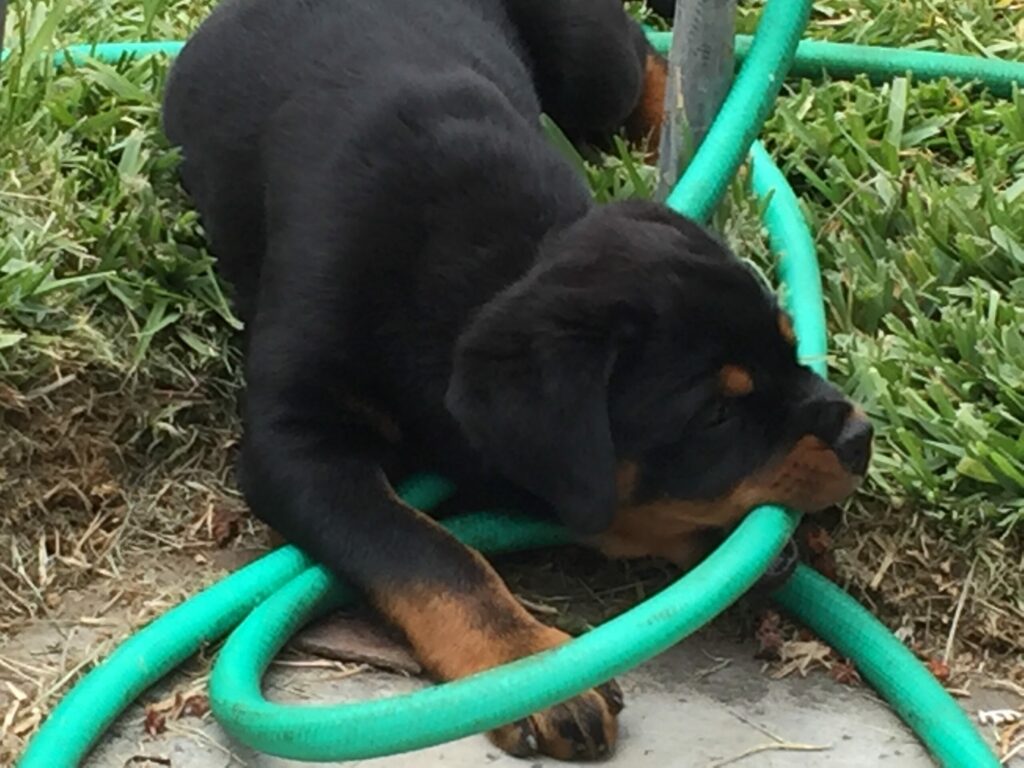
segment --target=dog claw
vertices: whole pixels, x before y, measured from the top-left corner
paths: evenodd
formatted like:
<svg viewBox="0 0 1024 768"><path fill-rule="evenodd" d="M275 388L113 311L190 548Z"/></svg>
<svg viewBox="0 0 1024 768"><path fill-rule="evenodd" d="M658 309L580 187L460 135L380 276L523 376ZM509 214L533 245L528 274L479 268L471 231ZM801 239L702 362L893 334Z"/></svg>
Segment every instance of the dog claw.
<svg viewBox="0 0 1024 768"><path fill-rule="evenodd" d="M600 686L596 689L605 699L608 702L610 711L614 715L620 714L624 707L624 696L617 682L613 680Z"/></svg>
<svg viewBox="0 0 1024 768"><path fill-rule="evenodd" d="M513 756L526 757L539 753L564 760L592 760L607 757L614 748L617 738L616 714L623 708L622 692L613 680L567 701L536 713L515 723L490 731L489 736L493 743Z"/></svg>

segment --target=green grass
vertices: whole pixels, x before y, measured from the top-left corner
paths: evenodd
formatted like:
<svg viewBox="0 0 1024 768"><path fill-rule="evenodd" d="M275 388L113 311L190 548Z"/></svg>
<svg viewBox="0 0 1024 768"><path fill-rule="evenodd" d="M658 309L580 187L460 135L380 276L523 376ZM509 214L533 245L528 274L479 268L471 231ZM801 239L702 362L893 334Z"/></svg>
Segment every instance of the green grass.
<svg viewBox="0 0 1024 768"><path fill-rule="evenodd" d="M877 91L854 83L803 89L783 103L770 124L773 149L807 205L820 244L837 375L885 427L873 479L874 490L888 498L914 500L957 535L978 526L1009 533L1024 521L1024 168L1024 93L1008 101L991 101L945 83L914 87L901 77Z"/></svg>
<svg viewBox="0 0 1024 768"><path fill-rule="evenodd" d="M865 497L876 508L911 509L931 519L943 536L965 544L994 537L1019 541L1024 530L1024 93L1003 101L951 83L917 84L900 77L881 89L865 83L790 84L767 128L766 141L801 197L820 248L832 341L831 375L865 404L880 426L877 456ZM161 59L57 69L37 56L55 42L183 38L209 10L209 0L66 0L15 4L8 20L7 42L22 49L0 71L0 379L19 391L41 386L60 372L97 370L179 384L207 374L235 381L231 333L237 325L212 272L195 216L175 183L176 158L159 133L159 99L168 63ZM845 41L1024 59L1024 2L895 2L878 0L816 2L809 36ZM749 196L738 181L716 221L737 248L770 272L771 264ZM615 157L584 168L600 200L650 190L652 174L622 147ZM744 4L739 29L752 32L758 7Z"/></svg>
<svg viewBox="0 0 1024 768"><path fill-rule="evenodd" d="M18 384L35 381L57 363L66 367L102 365L129 372L155 373L153 367L181 376L221 364L226 355L228 329L236 324L216 281L193 213L176 183L176 157L159 135L159 100L168 62L154 59L115 66L95 64L75 70L15 57L5 66L0 101L0 356L3 377ZM198 3L79 2L15 6L6 39L35 54L57 27L59 40L130 39L147 35L178 37L200 20L205 10Z"/></svg>

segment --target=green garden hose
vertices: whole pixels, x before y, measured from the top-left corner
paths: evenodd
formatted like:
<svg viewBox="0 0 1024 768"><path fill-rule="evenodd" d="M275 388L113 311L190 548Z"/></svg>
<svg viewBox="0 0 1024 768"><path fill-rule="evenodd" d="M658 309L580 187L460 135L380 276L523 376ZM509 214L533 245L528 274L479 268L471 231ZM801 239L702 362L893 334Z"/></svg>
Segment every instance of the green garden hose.
<svg viewBox="0 0 1024 768"><path fill-rule="evenodd" d="M783 2L769 0L763 9L755 37L734 81L707 133L679 181L666 200L667 205L677 211L700 221L708 220L721 200L773 107L808 21L811 8L811 2Z"/></svg>
<svg viewBox="0 0 1024 768"><path fill-rule="evenodd" d="M737 534L729 538L713 555L674 584L625 613L561 647L468 678L397 697L336 705L291 706L266 701L261 692L260 679L281 646L306 621L355 597L351 591L339 586L327 570L318 566L304 572L252 612L231 635L218 658L210 682L211 702L218 721L231 735L251 747L281 757L314 761L364 759L427 747L511 722L608 680L675 644L680 638L700 628L746 591L760 576L791 535L794 520L786 511L772 506L747 517ZM570 539L560 526L498 514L482 513L446 521L446 526L462 541L490 554L567 543ZM752 540L762 545L753 555L745 542Z"/></svg>
<svg viewBox="0 0 1024 768"><path fill-rule="evenodd" d="M51 713L29 744L19 763L22 768L63 768L77 765L115 718L149 687L184 662L206 644L219 640L284 583L310 566L311 561L294 547L283 547L265 556L176 607L121 644L110 656L78 682Z"/></svg>
<svg viewBox="0 0 1024 768"><path fill-rule="evenodd" d="M148 41L146 42L112 42L88 44L73 44L53 55L54 63L58 65L69 64L82 65L91 60L113 63L123 59L131 60L153 55L176 56L185 45L180 41ZM12 54L12 50L4 49L0 55L0 63L6 61Z"/></svg>
<svg viewBox="0 0 1024 768"><path fill-rule="evenodd" d="M961 708L935 678L893 634L873 616L842 590L812 569L801 566L773 596L781 607L818 635L839 653L854 660L857 670L884 698L917 735L941 765L950 768L999 768L1000 763Z"/></svg>
<svg viewBox="0 0 1024 768"><path fill-rule="evenodd" d="M1024 62L889 47L802 40L798 45L787 78L805 78L814 80L826 75L834 79L851 79L864 74L875 84L883 84L908 73L920 81L948 78L965 83L977 82L998 97L1011 96L1014 84L1024 88ZM92 59L112 63L124 58L132 59L150 55L176 56L184 44L180 41L149 41L151 42L79 44L69 46L55 55L57 64L68 62L82 64ZM736 35L734 52L737 65L741 65L750 54L754 37L747 35ZM657 51L667 53L671 40L671 32L648 30L647 36ZM11 53L5 50L0 59L5 60Z"/></svg>
<svg viewBox="0 0 1024 768"><path fill-rule="evenodd" d="M792 532L796 516L774 506L756 509L711 557L672 586L623 615L563 647L467 679L396 698L350 705L292 708L264 701L258 680L275 652L302 622L352 595L291 546L274 552L185 603L141 631L77 684L45 722L19 763L22 768L58 768L77 764L121 710L136 696L205 643L214 641L247 615L226 644L211 681L212 704L225 728L246 743L269 752L306 759L368 756L414 749L511 721L634 666L712 618L757 580ZM960 709L912 655L851 598L802 567L776 595L781 604L855 662L861 671L890 701L944 766L975 768L1000 765ZM775 27L762 24L749 48L738 39L737 54L745 59L736 84L747 83L749 102L732 101L737 113L721 113L719 133L739 142L740 147L704 143L694 160L706 166L686 175L673 193L678 208L704 218L714 208L768 111L762 103L773 101L807 14L807 0L769 0L762 20L774 19ZM825 373L825 333L819 275L811 241L791 190L762 147L754 144L752 182L758 195L767 201L765 223L777 254L797 334L801 359L820 373ZM460 537L488 553L563 543L565 532L544 523L481 513L447 522ZM942 70L932 60L920 77L950 76L981 80L995 92L1005 93L1024 81L1024 65L1010 63L1002 70L964 66L965 57L940 55ZM75 45L64 54L76 60L90 53L107 60L153 53L175 54L181 43ZM846 76L853 70L819 51L801 61L807 42L799 44L793 72ZM404 491L408 503L427 509L451 490L434 479ZM911 63L895 64L892 51L883 57L896 75L914 70L920 53L898 51ZM769 63L779 68L760 78L762 91L756 92L754 73L744 78L744 69ZM726 154L716 179L710 159L700 160L708 145ZM496 705L494 710L480 711L481 700ZM862 47L816 44L849 51ZM774 50L763 41L767 35L780 47ZM883 77L881 65L871 75Z"/></svg>
<svg viewBox="0 0 1024 768"><path fill-rule="evenodd" d="M264 556L196 595L157 619L120 645L110 656L78 682L54 709L31 741L18 764L22 768L64 768L78 765L105 730L139 695L206 645L220 640L274 592L314 564L309 558L293 546L284 546ZM451 485L433 477L428 481L419 481L402 489L408 502L423 509L435 506L452 493Z"/></svg>
<svg viewBox="0 0 1024 768"><path fill-rule="evenodd" d="M762 216L771 249L779 258L779 271L781 282L785 288L784 301L791 317L798 342L797 352L799 360L823 377L827 377L827 329L821 285L821 276L813 239L792 189L762 144L758 141L751 146L751 187L756 196L767 203Z"/></svg>
<svg viewBox="0 0 1024 768"><path fill-rule="evenodd" d="M976 81L997 96L1010 97L1014 84L1024 88L1024 62L878 46L872 46L809 40L802 40L798 45L792 66L786 76L816 80L825 75L835 79L851 79L864 74L875 84L889 83L894 78L910 74L919 81L947 78L967 83ZM737 62L743 62L750 53L754 38L746 35L737 35L735 43L735 55ZM649 30L648 37L655 49L663 53L667 52L671 41L671 33Z"/></svg>

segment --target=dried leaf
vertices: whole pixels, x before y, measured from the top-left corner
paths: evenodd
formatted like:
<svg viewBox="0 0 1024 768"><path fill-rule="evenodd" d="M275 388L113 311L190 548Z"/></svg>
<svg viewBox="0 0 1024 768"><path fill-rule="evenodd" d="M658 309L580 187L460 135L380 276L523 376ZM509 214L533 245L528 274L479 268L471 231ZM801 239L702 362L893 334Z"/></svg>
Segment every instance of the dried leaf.
<svg viewBox="0 0 1024 768"><path fill-rule="evenodd" d="M758 643L758 650L755 654L755 658L766 660L777 660L781 658L781 651L784 640L781 629L781 617L777 612L769 610L763 613L754 636Z"/></svg>
<svg viewBox="0 0 1024 768"><path fill-rule="evenodd" d="M926 668L934 675L939 682L944 683L948 682L951 672L948 664L938 659L930 659L925 662Z"/></svg>
<svg viewBox="0 0 1024 768"><path fill-rule="evenodd" d="M851 686L860 684L861 680L860 676L853 664L848 659L833 664L830 670L830 675L835 681L845 685Z"/></svg>
<svg viewBox="0 0 1024 768"><path fill-rule="evenodd" d="M210 709L209 698L203 694L194 694L185 699L182 706L180 716L203 717Z"/></svg>
<svg viewBox="0 0 1024 768"><path fill-rule="evenodd" d="M811 558L811 566L819 573L832 582L838 582L838 569L834 555L830 552L826 552L819 555L816 555Z"/></svg>
<svg viewBox="0 0 1024 768"><path fill-rule="evenodd" d="M151 706L146 706L143 728L145 733L150 736L156 736L166 731L166 716Z"/></svg>
<svg viewBox="0 0 1024 768"><path fill-rule="evenodd" d="M241 532L242 523L244 515L240 509L231 507L217 506L212 511L210 527L211 536L218 547L224 547Z"/></svg>
<svg viewBox="0 0 1024 768"><path fill-rule="evenodd" d="M810 524L806 526L805 535L805 542L810 552L816 555L821 555L831 550L832 546L832 538L826 529L818 525Z"/></svg>

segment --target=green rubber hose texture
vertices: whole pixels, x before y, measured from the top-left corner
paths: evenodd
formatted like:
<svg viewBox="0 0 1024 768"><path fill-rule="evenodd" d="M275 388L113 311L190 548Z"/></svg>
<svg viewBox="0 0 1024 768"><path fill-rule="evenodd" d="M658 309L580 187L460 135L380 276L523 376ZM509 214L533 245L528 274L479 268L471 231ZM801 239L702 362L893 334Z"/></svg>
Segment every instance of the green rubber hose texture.
<svg viewBox="0 0 1024 768"><path fill-rule="evenodd" d="M977 82L997 96L1010 97L1014 84L1024 88L1024 62L888 47L859 45L809 40L802 40L797 47L792 65L788 72L789 77L818 79L825 75L834 79L851 79L865 74L874 85L886 83L897 77L912 75L916 80L925 81L948 78L962 82ZM672 33L648 30L647 35L655 49L666 54L671 44ZM743 62L750 54L754 38L746 35L737 35L735 42L735 56L738 63Z"/></svg>
<svg viewBox="0 0 1024 768"><path fill-rule="evenodd" d="M152 55L177 56L184 46L183 41L165 40L163 41L135 42L110 42L87 44L73 44L54 54L53 61L57 66L67 64L82 65L92 59L106 63L114 63L122 59L132 60ZM0 63L6 61L13 53L13 49L4 49L0 55Z"/></svg>
<svg viewBox="0 0 1024 768"><path fill-rule="evenodd" d="M348 704L295 706L273 703L262 697L260 677L284 642L306 621L355 597L352 591L338 584L325 568L311 567L254 610L230 636L218 658L210 682L211 704L219 723L236 739L264 753L300 760L366 759L435 745L511 722L608 680L664 650L705 624L738 598L757 580L793 532L793 517L778 507L767 507L749 518L713 555L674 584L625 613L561 647L471 677L395 697ZM447 527L464 542L486 553L567 543L562 527L498 514L482 513L445 522ZM746 542L759 541L759 551L752 554Z"/></svg>
<svg viewBox="0 0 1024 768"><path fill-rule="evenodd" d="M1010 97L1014 86L1024 89L1024 62L924 51L809 40L801 40L798 45L787 76L814 80L826 76L835 79L851 79L865 74L873 84L884 84L896 77L911 75L917 80L924 81L946 78L966 83L977 82L998 97ZM82 64L91 59L112 63L124 58L133 59L151 55L176 56L184 44L180 41L165 40L146 42L81 44L69 46L55 55L55 62ZM754 37L747 35L736 35L735 56L737 65L742 65L750 54ZM666 54L670 46L672 33L648 30L647 35L656 50ZM0 57L0 61L6 60L11 51L5 50Z"/></svg>
<svg viewBox="0 0 1024 768"><path fill-rule="evenodd" d="M999 768L1001 763L988 747L962 709L910 651L867 611L842 590L810 568L801 566L773 596L780 606L821 637L840 653L855 660L857 670L886 700L915 732L941 765L947 768Z"/></svg>
<svg viewBox="0 0 1024 768"><path fill-rule="evenodd" d="M121 644L113 653L75 685L52 712L30 742L19 763L22 768L58 768L77 765L116 717L150 686L184 662L205 644L217 641L284 583L309 567L312 561L295 548L285 547L265 556L173 609Z"/></svg>
<svg viewBox="0 0 1024 768"><path fill-rule="evenodd" d="M778 270L784 291L783 297L786 308L791 316L797 341L798 359L821 376L827 379L827 344L826 323L820 273L814 241L801 210L795 194L761 142L757 141L751 147L751 187L756 196L764 203L763 222L768 235L771 249L779 258Z"/></svg>

